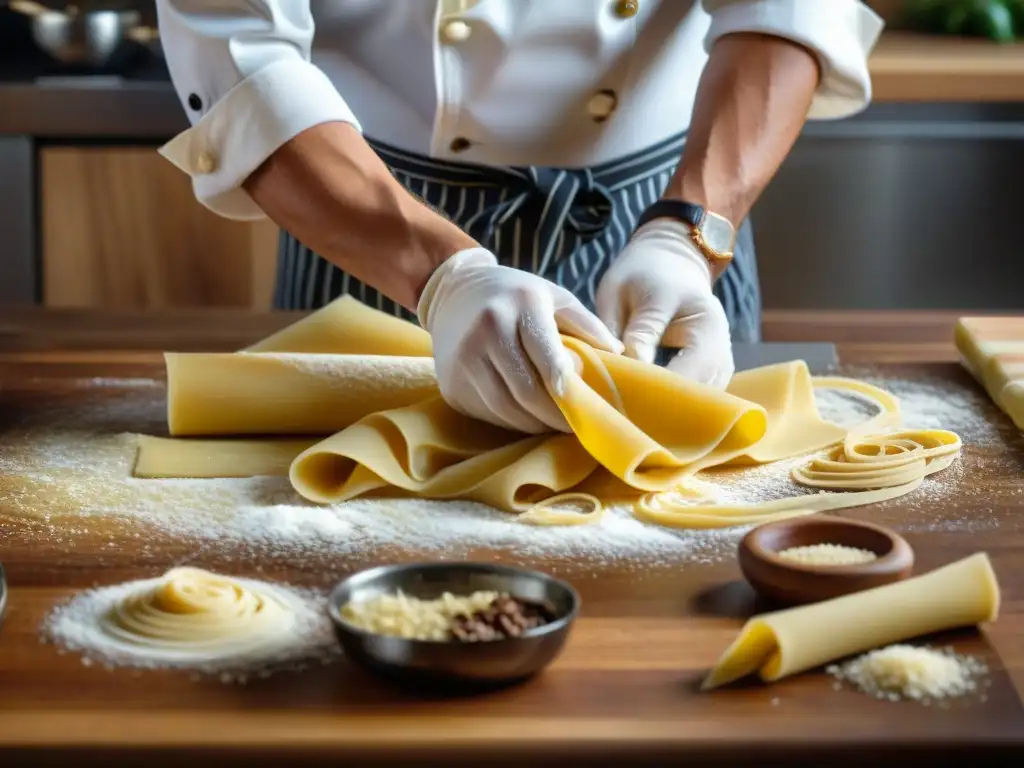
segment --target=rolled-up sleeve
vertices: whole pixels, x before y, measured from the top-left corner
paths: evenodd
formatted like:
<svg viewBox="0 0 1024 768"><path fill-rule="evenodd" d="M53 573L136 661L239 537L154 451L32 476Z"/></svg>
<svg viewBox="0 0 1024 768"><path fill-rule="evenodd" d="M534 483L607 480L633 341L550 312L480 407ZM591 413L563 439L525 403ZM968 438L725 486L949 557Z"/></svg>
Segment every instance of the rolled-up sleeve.
<svg viewBox="0 0 1024 768"><path fill-rule="evenodd" d="M265 215L241 186L247 177L284 143L308 128L327 122L342 121L360 127L353 113L326 75L309 61L314 28L309 0L156 0L160 33L174 87L193 126L160 148L161 154L191 177L196 198L214 212L232 219L260 219Z"/></svg>
<svg viewBox="0 0 1024 768"><path fill-rule="evenodd" d="M705 45L709 51L718 39L728 34L748 32L765 34L785 38L804 46L817 56L821 69L821 79L809 113L810 118L825 119L846 117L863 109L871 100L871 82L868 67L868 57L884 26L881 18L859 0L703 0L703 6L712 18Z"/></svg>

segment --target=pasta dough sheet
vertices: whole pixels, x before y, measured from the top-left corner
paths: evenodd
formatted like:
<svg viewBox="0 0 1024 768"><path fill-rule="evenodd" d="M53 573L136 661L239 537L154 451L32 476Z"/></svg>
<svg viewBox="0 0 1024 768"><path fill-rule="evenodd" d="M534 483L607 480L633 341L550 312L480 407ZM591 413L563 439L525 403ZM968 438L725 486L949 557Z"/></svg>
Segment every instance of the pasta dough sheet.
<svg viewBox="0 0 1024 768"><path fill-rule="evenodd" d="M985 388L991 398L1013 421L1019 429L1024 430L1024 318L1000 317L984 318L961 318L954 328L954 339L964 365Z"/></svg>
<svg viewBox="0 0 1024 768"><path fill-rule="evenodd" d="M557 402L574 433L525 437L461 415L442 401L434 379L427 332L345 297L240 354L168 355L168 419L174 436L319 435L325 437L297 455L289 470L295 489L309 500L328 503L379 493L441 498L467 498L510 511L523 511L539 501L570 490L606 497L599 489L610 489L622 495L669 490L700 469L729 463L758 464L814 451L842 442L848 431L821 418L815 406L812 379L802 360L738 373L724 392L685 379L662 368L596 350L576 339L563 339L579 365ZM246 475L281 452L269 447L250 465L245 446L239 446L233 471L228 471L227 448L217 448L219 460L203 462L212 450L209 443L142 442L137 466L151 476L171 476L187 467L198 476Z"/></svg>
<svg viewBox="0 0 1024 768"><path fill-rule="evenodd" d="M143 478L185 478L287 476L291 464L296 457L313 444L316 440L304 439L229 440L197 439L180 440L140 435L138 456L133 475Z"/></svg>
<svg viewBox="0 0 1024 768"><path fill-rule="evenodd" d="M392 315L370 309L353 298L345 296L244 350L255 353L276 352L288 352L298 354L329 354L432 357L431 337L417 326Z"/></svg>
<svg viewBox="0 0 1024 768"><path fill-rule="evenodd" d="M716 688L757 672L763 681L772 681L819 666L846 656L923 635L995 620L998 616L1000 596L997 580L987 554L979 553L921 576L822 602L757 616L749 620L704 681L703 689Z"/></svg>

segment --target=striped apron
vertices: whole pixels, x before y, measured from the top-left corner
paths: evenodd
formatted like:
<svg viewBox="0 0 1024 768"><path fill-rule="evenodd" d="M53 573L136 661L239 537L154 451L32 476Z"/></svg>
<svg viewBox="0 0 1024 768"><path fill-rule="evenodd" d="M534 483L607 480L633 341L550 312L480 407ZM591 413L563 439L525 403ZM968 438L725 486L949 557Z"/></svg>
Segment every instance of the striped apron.
<svg viewBox="0 0 1024 768"><path fill-rule="evenodd" d="M645 151L591 168L574 170L533 167L486 167L437 160L369 141L403 186L495 254L501 264L539 274L572 292L592 311L600 279L627 242L641 213L661 196L677 166L686 138L678 135ZM346 293L373 307L416 323L415 315L315 254L282 230L275 302L277 309L316 309ZM714 288L725 309L734 341L751 342L760 339L761 302L752 232L748 220L739 227L734 259Z"/></svg>

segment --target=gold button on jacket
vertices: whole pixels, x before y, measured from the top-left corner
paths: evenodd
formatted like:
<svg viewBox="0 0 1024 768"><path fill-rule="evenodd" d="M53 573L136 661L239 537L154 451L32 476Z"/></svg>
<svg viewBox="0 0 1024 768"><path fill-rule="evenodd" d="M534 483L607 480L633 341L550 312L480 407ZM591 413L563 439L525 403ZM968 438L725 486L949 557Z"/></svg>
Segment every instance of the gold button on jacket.
<svg viewBox="0 0 1024 768"><path fill-rule="evenodd" d="M208 152L202 152L197 159L197 167L198 171L204 174L208 174L216 170L217 164L215 156Z"/></svg>
<svg viewBox="0 0 1024 768"><path fill-rule="evenodd" d="M444 24L442 28L442 35L445 41L452 44L462 42L468 39L472 33L472 29L468 23L460 20L451 20Z"/></svg>
<svg viewBox="0 0 1024 768"><path fill-rule="evenodd" d="M617 0L615 4L615 13L621 18L630 18L636 15L639 9L639 4L638 0Z"/></svg>

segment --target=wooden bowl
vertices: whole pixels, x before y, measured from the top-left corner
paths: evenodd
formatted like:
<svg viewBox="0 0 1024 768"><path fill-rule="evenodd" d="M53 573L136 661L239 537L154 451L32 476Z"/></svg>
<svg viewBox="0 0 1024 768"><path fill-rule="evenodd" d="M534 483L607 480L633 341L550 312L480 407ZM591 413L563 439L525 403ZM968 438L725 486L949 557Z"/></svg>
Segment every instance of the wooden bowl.
<svg viewBox="0 0 1024 768"><path fill-rule="evenodd" d="M740 567L745 577L758 594L775 602L790 605L812 603L880 586L907 578L912 573L914 557L911 547L900 535L878 525L839 518L807 517L763 525L749 532L740 542L738 556ZM814 565L791 562L779 557L777 553L792 547L807 546L817 544L834 544L868 550L876 554L878 559L866 563L843 565Z"/></svg>

